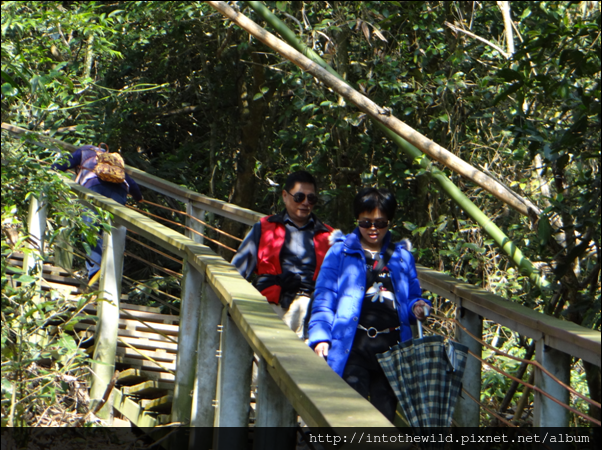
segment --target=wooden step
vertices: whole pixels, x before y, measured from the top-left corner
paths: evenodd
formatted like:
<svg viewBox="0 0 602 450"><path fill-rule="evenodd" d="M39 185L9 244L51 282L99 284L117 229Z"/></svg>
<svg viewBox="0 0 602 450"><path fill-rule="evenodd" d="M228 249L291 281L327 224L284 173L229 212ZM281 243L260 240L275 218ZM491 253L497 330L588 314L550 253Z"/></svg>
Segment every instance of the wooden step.
<svg viewBox="0 0 602 450"><path fill-rule="evenodd" d="M149 380L139 369L130 368L119 372L117 379L117 385L128 386L133 385Z"/></svg>
<svg viewBox="0 0 602 450"><path fill-rule="evenodd" d="M173 395L167 395L156 399L146 400L141 400L140 403L141 407L146 411L159 412L163 413L167 413L171 412L171 408L173 399Z"/></svg>
<svg viewBox="0 0 602 450"><path fill-rule="evenodd" d="M177 336L179 332L179 325L171 325L159 323L150 323L146 325L136 320L130 319L120 319L119 324L120 328L126 328L124 329L138 332L155 333L159 331L168 336Z"/></svg>
<svg viewBox="0 0 602 450"><path fill-rule="evenodd" d="M176 364L167 362L159 362L160 366L154 362L142 359L133 358L125 356L117 355L115 361L127 366L130 367L139 369L143 371L165 372L171 375L166 369L175 372L176 368Z"/></svg>
<svg viewBox="0 0 602 450"><path fill-rule="evenodd" d="M163 364L164 362L171 363L175 363L177 357L177 353L172 353L157 351L153 351L137 349L135 350L127 346L123 346L123 344L118 341L118 346L115 353L119 356L127 357L135 359L146 359L145 356Z"/></svg>
<svg viewBox="0 0 602 450"><path fill-rule="evenodd" d="M118 336L123 336L137 338L144 338L160 342L175 344L174 342L166 338L159 334L152 332L146 332L135 330L128 330L121 327L118 331ZM83 320L78 323L74 326L74 330L81 331L96 332L96 325L90 320ZM173 337L166 333L166 335L173 339L177 344L177 336L173 335Z"/></svg>
<svg viewBox="0 0 602 450"><path fill-rule="evenodd" d="M42 267L43 277L48 280L63 284L67 284L75 286L78 286L83 283L85 284L86 280L82 278L75 278L67 271L59 267L44 263ZM12 257L7 260L8 265L7 269L7 273L17 273L10 269L11 266L23 268L23 258L19 259Z"/></svg>
<svg viewBox="0 0 602 450"><path fill-rule="evenodd" d="M118 383L121 385L134 385L149 380L168 383L173 383L175 380L175 376L166 372L145 371L137 368L123 368L118 377Z"/></svg>
<svg viewBox="0 0 602 450"><path fill-rule="evenodd" d="M170 353L177 353L177 344L167 340L160 341L156 339L152 339L140 337L119 336L121 340L128 343L138 349L145 350L163 350ZM119 345L125 345L120 342Z"/></svg>
<svg viewBox="0 0 602 450"><path fill-rule="evenodd" d="M128 310L133 314L135 314L135 311L140 311L153 313L157 314L161 314L161 311L159 307L153 307L141 305L132 304L125 301L122 301L120 305L122 309ZM95 305L91 304L90 307L91 309L95 309ZM125 296L122 296L122 300L123 298Z"/></svg>
<svg viewBox="0 0 602 450"><path fill-rule="evenodd" d="M159 313L161 311L153 312L155 311L149 312L132 308L132 306L139 306L137 305L133 305L122 302L120 305L120 318L127 320L139 319L151 323L160 323L172 325L178 325L180 320L178 316ZM96 314L97 309L96 305L90 304L83 310L90 314Z"/></svg>
<svg viewBox="0 0 602 450"><path fill-rule="evenodd" d="M149 380L132 386L125 386L120 388L124 395L133 396L146 399L154 399L168 395L173 393L174 383L169 383Z"/></svg>

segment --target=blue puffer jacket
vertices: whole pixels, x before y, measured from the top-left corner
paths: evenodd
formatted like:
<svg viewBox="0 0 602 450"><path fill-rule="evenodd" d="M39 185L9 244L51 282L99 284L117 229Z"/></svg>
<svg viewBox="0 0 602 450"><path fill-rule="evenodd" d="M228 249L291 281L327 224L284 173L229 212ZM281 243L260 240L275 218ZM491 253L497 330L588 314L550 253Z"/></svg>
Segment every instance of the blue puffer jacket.
<svg viewBox="0 0 602 450"><path fill-rule="evenodd" d="M309 328L309 344L313 349L319 342L329 342L330 346L327 360L331 368L338 374L342 376L354 339L357 328L366 286L366 263L363 250L360 243L360 231L356 228L352 233L346 236L337 229L331 236L332 246L326 255L316 284ZM412 311L414 304L421 299L422 292L417 277L414 259L403 243L397 243L393 254L387 266L390 271L396 299L396 307L401 325L400 334L400 343L412 338L410 323L416 323L416 318ZM389 231L383 242L383 256L391 238Z"/></svg>

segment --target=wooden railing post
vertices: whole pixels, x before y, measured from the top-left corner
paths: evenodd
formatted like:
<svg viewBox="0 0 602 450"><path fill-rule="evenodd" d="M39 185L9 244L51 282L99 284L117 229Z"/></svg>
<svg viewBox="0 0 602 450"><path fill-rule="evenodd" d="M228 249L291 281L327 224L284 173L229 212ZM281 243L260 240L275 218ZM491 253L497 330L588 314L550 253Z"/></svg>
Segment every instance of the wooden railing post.
<svg viewBox="0 0 602 450"><path fill-rule="evenodd" d="M193 205L191 201L187 201L187 212L190 216L195 217L201 220L205 221L205 210L198 208ZM190 217L186 217L186 225L190 228L204 235L205 231L205 226L201 223L195 220ZM204 243L204 237L200 235L189 230L186 230L186 236L195 242L200 243Z"/></svg>
<svg viewBox="0 0 602 450"><path fill-rule="evenodd" d="M33 250L39 250L39 255L44 255L44 237L46 225L47 211L46 203L41 199L31 195L30 199L28 219L28 232L33 244L26 244ZM40 264L41 260L36 251L24 255L23 265L24 273L29 274L34 268ZM41 272L38 277L42 277ZM43 269L40 267L40 271Z"/></svg>
<svg viewBox="0 0 602 450"><path fill-rule="evenodd" d="M284 450L295 448L296 438L297 414L289 401L268 372L265 359L260 357L258 368L258 388L256 402L255 442L254 450L272 449L276 448Z"/></svg>
<svg viewBox="0 0 602 450"><path fill-rule="evenodd" d="M126 230L125 226L112 226L111 233L103 232L103 253L100 271L101 271L99 286L100 295L98 301L98 324L95 339L96 344L93 359L99 363L92 363L92 379L90 397L92 402L97 402L102 399L115 371L115 360L119 322L119 313ZM101 418L112 422L112 396L96 415Z"/></svg>
<svg viewBox="0 0 602 450"><path fill-rule="evenodd" d="M215 419L215 401L217 397L216 391L218 372L218 353L220 341L220 335L218 331L221 321L223 306L219 299L207 282L203 287L203 293L200 308L200 321L197 346L195 387L192 408L191 425L195 428L191 430L189 449L202 450L213 448L213 436L212 429Z"/></svg>
<svg viewBox="0 0 602 450"><path fill-rule="evenodd" d="M569 427L569 411L549 398L536 391L534 392L534 417L533 426L538 427ZM547 370L562 382L568 385L570 384L570 363L571 359L570 355L545 345L543 337L536 342L536 360ZM535 385L564 404L570 404L570 398L569 391L540 370L541 369L535 368Z"/></svg>
<svg viewBox="0 0 602 450"><path fill-rule="evenodd" d="M238 448L244 448L248 439L246 429L249 423L250 391L253 352L236 325L229 316L227 308L225 308L222 315L222 324L221 355L219 367L219 373L217 403L217 408L214 426L225 428L221 430L217 430L215 434L215 449L224 450ZM226 430L231 427L237 427L235 429Z"/></svg>
<svg viewBox="0 0 602 450"><path fill-rule="evenodd" d="M183 288L181 298L180 322L174 393L171 422L190 423L192 402L192 393L194 389L197 361L196 357L200 324L200 294L205 276L189 263L186 257L183 264Z"/></svg>
<svg viewBox="0 0 602 450"><path fill-rule="evenodd" d="M459 427L478 427L480 418L480 406L461 392L456 405L454 415L454 419ZM481 362L473 356L469 355L467 360L462 382L464 389L470 393L475 399L480 399L481 379ZM477 314L459 305L457 307L456 316L457 320L472 334L480 339L482 335L482 318ZM466 333L461 327L456 326L456 340L460 343L467 346L475 355L481 355L482 349L482 345Z"/></svg>

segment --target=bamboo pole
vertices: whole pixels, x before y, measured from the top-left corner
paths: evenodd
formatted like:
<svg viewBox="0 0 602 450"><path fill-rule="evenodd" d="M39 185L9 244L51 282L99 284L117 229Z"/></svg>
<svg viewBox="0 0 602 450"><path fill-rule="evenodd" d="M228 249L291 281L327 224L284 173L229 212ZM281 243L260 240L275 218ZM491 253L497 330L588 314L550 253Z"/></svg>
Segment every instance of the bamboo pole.
<svg viewBox="0 0 602 450"><path fill-rule="evenodd" d="M532 282L540 288L547 288L551 285L540 276L537 270L516 245L452 182L422 154L418 147L422 148L428 154L427 149L437 147L448 152L391 115L383 114L384 110L355 90L340 78L340 76L319 57L312 61L301 53L314 57L313 53L297 40L293 32L261 3L254 1L246 2L252 7L277 30L284 37L303 51L299 52L259 26L245 16L235 11L223 2L208 1L208 3L227 17L280 54L314 76L368 114L390 139L428 171L431 176L452 199L495 240L496 244L508 255L524 274L528 275ZM473 173L480 172L460 159L464 166L468 166ZM511 195L514 204L521 203L518 199ZM420 145L423 141L428 141L425 149ZM505 187L496 181L500 188L505 191Z"/></svg>
<svg viewBox="0 0 602 450"><path fill-rule="evenodd" d="M315 76L338 93L355 104L363 111L370 115L373 120L381 124L406 140L422 152L485 189L499 199L524 215L532 217L537 213L530 211L530 207L510 192L507 187L495 180L412 128L394 116L390 110L381 107L357 91L343 80L321 57L297 40L296 35L279 19L274 15L259 1L249 1L245 2L278 31L293 49L246 17L230 8L223 2L208 1L209 4L267 45L304 70ZM323 68L326 73L318 69ZM298 55L295 50L303 55Z"/></svg>

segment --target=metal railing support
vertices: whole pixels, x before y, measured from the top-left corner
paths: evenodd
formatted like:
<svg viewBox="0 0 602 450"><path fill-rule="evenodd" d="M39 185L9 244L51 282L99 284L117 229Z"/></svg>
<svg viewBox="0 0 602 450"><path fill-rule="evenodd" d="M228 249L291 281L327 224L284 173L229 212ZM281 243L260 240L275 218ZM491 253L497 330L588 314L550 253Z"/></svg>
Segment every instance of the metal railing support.
<svg viewBox="0 0 602 450"><path fill-rule="evenodd" d="M192 403L192 398L191 394L194 390L196 367L196 359L200 321L201 302L200 297L204 276L185 259L183 265L183 288L181 297L180 324L178 342L174 395L171 422L190 423Z"/></svg>
<svg viewBox="0 0 602 450"><path fill-rule="evenodd" d="M297 414L289 401L275 382L267 369L267 365L264 359L260 357L258 368L258 388L256 400L256 415L254 443L254 450L258 450L278 448L283 450L295 448L296 438Z"/></svg>
<svg viewBox="0 0 602 450"><path fill-rule="evenodd" d="M479 405L469 398L460 394L454 412L454 419L458 427L478 427L480 419L480 409ZM474 398L480 399L481 381L481 362L473 356L469 355L467 360L464 374L462 382L463 386ZM482 335L482 318L477 314L469 310L458 305L456 313L457 320L472 334L480 338ZM460 343L467 346L474 354L481 355L482 348L481 344L471 337L461 327L456 327L456 340Z"/></svg>
<svg viewBox="0 0 602 450"><path fill-rule="evenodd" d="M221 450L245 447L247 440L247 430L249 418L250 390L253 352L236 325L229 316L227 308L225 308L222 315L222 324L221 355L219 367L218 382L217 408L214 426L225 428L215 432L215 448ZM229 431L224 427L238 427Z"/></svg>
<svg viewBox="0 0 602 450"><path fill-rule="evenodd" d="M103 253L100 271L101 271L99 286L98 313L99 319L95 339L96 344L93 359L98 362L92 362L92 380L90 394L91 402L97 402L101 400L113 376L115 369L115 360L119 322L120 300L126 230L125 226L112 226L111 233L103 232ZM97 414L101 419L112 421L112 402L111 397Z"/></svg>
<svg viewBox="0 0 602 450"><path fill-rule="evenodd" d="M215 405L218 370L218 354L220 339L220 335L218 331L221 321L223 306L219 299L207 282L203 287L203 293L200 306L200 317L196 361L196 371L191 419L191 425L194 427L190 434L189 448L197 450L213 448L213 433L212 429L215 419Z"/></svg>
<svg viewBox="0 0 602 450"><path fill-rule="evenodd" d="M569 427L569 411L565 408L547 397L536 391L534 392L534 417L533 426L538 427ZM570 385L570 365L571 359L570 355L545 345L544 339L539 339L536 343L536 361L540 363L543 367L565 384ZM535 385L564 404L570 404L570 398L569 391L547 375L537 368L535 368Z"/></svg>
<svg viewBox="0 0 602 450"><path fill-rule="evenodd" d="M201 220L205 221L205 210L197 207L193 205L191 201L187 201L187 214L188 214ZM205 233L205 226L201 223L189 217L186 217L186 226L204 235ZM204 237L200 235L189 230L186 230L186 236L195 242L200 243L204 243Z"/></svg>

